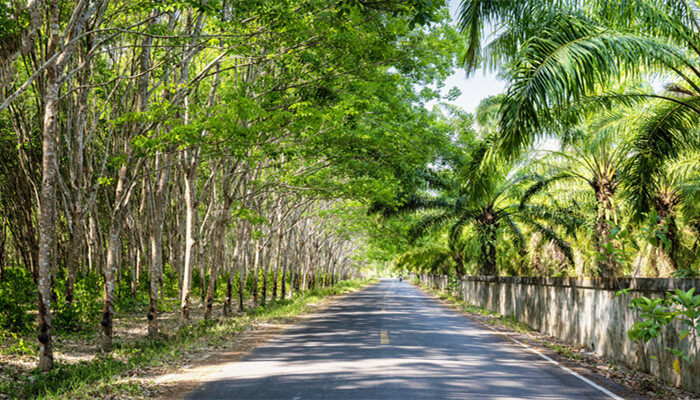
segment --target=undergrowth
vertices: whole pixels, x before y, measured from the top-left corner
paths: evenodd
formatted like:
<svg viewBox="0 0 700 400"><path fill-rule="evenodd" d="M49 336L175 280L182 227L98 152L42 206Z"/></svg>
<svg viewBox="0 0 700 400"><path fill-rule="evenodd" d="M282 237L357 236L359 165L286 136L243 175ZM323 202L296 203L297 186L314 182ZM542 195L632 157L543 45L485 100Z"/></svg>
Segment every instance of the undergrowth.
<svg viewBox="0 0 700 400"><path fill-rule="evenodd" d="M127 346L117 344L113 354L89 361L82 361L74 364L56 362L50 372L42 374L37 370L20 380L12 382L4 382L0 384L0 393L10 398L65 399L88 399L103 398L107 393L116 391L120 393L136 396L141 395L144 388L133 382L119 382L120 378L147 368L168 364L169 360L187 353L205 342L210 345L216 345L230 338L255 322L280 320L300 314L308 310L310 305L328 296L337 295L358 290L362 287L376 282L376 280L349 280L340 282L334 286L319 288L303 292L292 299L273 301L265 306L250 310L234 317L214 319L180 327L174 332L157 339L145 338Z"/></svg>

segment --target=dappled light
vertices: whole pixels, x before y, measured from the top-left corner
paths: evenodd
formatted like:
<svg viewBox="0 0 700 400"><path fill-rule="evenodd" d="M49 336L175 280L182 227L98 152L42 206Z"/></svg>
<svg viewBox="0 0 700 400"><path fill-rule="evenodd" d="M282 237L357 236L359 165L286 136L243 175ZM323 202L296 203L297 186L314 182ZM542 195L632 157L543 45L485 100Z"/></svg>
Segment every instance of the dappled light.
<svg viewBox="0 0 700 400"><path fill-rule="evenodd" d="M311 399L454 398L599 398L601 393L561 371L531 353L524 352L498 335L441 306L409 284L385 279L380 284L342 300L320 313L289 329L236 363L226 366L200 389L190 394L189 399L230 397L245 399L260 398L307 398ZM387 331L389 344L380 344L380 331Z"/></svg>

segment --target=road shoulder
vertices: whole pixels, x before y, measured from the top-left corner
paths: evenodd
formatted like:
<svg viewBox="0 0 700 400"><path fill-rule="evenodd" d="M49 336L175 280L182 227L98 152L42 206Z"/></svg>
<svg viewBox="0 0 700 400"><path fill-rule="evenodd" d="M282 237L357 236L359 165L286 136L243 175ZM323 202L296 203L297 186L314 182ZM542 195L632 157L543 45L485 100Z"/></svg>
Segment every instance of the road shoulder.
<svg viewBox="0 0 700 400"><path fill-rule="evenodd" d="M694 394L666 385L655 376L641 372L633 371L621 364L555 337L545 335L499 314L485 310L467 306L463 301L435 290L412 282L419 290L431 298L437 303L450 310L468 318L483 328L496 331L506 342L513 343L508 339L513 339L526 345L576 373L626 399L642 400L647 399L699 399Z"/></svg>

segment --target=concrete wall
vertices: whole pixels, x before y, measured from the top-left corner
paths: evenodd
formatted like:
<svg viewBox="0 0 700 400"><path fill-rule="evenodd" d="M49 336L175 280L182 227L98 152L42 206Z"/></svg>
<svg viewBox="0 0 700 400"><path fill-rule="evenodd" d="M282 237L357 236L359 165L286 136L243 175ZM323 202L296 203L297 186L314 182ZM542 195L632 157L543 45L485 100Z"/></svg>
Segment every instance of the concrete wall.
<svg viewBox="0 0 700 400"><path fill-rule="evenodd" d="M643 371L656 373L666 381L700 394L700 353L698 349L700 340L687 338L679 345L677 333L681 330L679 325L667 331L667 347L680 348L690 355L691 363L681 361L681 376L672 370L672 357L664 369L659 371L659 363L650 357L650 349L629 340L626 334L633 323L633 313L628 307L630 296L614 297L619 289L630 288L631 296L662 297L675 288L686 290L699 286L700 279L628 278L607 279L587 278L485 277L463 277L460 282L460 293L454 293L470 303L505 315L509 315L543 333L569 341ZM420 275L423 284L446 290L448 286L447 276Z"/></svg>

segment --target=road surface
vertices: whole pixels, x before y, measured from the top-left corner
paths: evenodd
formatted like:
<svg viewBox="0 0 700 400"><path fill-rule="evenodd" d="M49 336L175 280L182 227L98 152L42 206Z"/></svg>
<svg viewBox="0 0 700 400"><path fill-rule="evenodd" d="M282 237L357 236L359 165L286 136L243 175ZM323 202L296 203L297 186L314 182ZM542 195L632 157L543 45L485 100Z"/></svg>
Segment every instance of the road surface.
<svg viewBox="0 0 700 400"><path fill-rule="evenodd" d="M610 395L528 350L444 307L407 282L383 279L378 285L344 297L322 312L312 316L255 350L241 361L228 365L217 378L189 394L188 399L349 399L353 400L394 399L610 399Z"/></svg>

